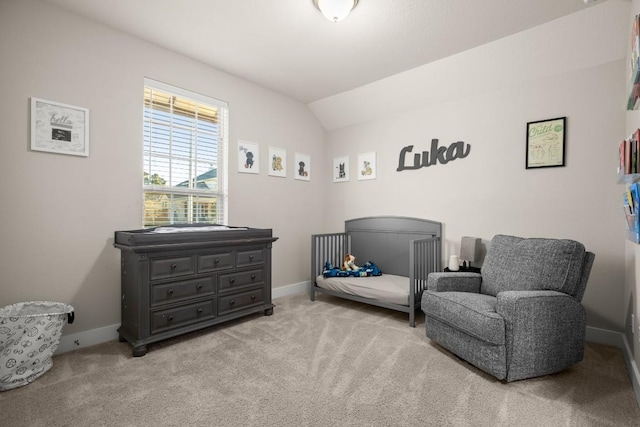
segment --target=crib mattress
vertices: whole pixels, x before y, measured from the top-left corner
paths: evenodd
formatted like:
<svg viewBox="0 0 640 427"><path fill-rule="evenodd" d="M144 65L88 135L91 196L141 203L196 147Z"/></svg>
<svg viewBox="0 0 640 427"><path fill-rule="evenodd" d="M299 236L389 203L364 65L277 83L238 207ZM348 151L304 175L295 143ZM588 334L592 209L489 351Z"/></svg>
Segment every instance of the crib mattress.
<svg viewBox="0 0 640 427"><path fill-rule="evenodd" d="M316 279L316 283L318 287L353 295L405 306L409 305L410 282L408 277L388 274L384 274L380 276L360 277L324 277L320 274Z"/></svg>

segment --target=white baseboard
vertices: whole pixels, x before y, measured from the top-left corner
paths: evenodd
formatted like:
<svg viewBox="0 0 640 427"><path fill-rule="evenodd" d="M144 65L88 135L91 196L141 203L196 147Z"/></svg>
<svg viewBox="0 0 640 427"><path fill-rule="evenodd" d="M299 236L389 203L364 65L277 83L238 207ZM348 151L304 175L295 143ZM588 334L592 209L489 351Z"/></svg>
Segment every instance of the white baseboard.
<svg viewBox="0 0 640 427"><path fill-rule="evenodd" d="M70 351L94 345L113 340L118 338L117 328L121 325L117 324L104 327L68 335L63 333L56 354L61 354Z"/></svg>
<svg viewBox="0 0 640 427"><path fill-rule="evenodd" d="M610 346L618 348L623 350L623 335L622 333L604 329L592 327L587 326L586 331L586 341L587 341Z"/></svg>
<svg viewBox="0 0 640 427"><path fill-rule="evenodd" d="M625 361L629 375L631 381L638 405L640 406L640 373L637 365L634 358L630 347L625 335L621 333L624 345L624 349L622 349Z"/></svg>
<svg viewBox="0 0 640 427"><path fill-rule="evenodd" d="M305 293L309 292L311 286L309 281L278 287L272 289L272 298L275 299L293 295Z"/></svg>

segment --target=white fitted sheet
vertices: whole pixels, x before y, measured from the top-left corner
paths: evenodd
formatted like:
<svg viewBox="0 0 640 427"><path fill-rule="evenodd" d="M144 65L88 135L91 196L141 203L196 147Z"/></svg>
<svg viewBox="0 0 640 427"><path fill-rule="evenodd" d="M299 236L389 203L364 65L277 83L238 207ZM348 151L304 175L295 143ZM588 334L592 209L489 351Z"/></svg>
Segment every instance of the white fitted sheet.
<svg viewBox="0 0 640 427"><path fill-rule="evenodd" d="M408 277L388 274L384 274L380 276L358 277L324 277L320 274L316 279L316 284L322 288L341 292L353 295L401 305L408 306L409 302L410 285Z"/></svg>

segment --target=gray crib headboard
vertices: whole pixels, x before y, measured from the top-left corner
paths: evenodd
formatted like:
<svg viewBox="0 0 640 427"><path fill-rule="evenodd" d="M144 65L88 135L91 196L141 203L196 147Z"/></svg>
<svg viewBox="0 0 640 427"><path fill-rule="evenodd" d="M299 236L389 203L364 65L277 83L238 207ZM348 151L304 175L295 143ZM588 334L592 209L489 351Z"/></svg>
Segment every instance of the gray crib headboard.
<svg viewBox="0 0 640 427"><path fill-rule="evenodd" d="M394 216L379 216L359 218L345 221L345 232L351 236L351 253L357 257L356 264L360 266L369 261L375 263L384 273L405 276L409 276L409 242L413 240L435 237L441 237L441 223L424 219Z"/></svg>

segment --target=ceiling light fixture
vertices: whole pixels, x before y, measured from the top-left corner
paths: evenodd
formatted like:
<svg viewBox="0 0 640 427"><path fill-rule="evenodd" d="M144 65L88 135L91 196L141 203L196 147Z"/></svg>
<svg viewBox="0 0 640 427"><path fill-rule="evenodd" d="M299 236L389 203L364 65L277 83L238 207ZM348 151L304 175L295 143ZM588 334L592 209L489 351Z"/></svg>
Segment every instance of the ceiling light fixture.
<svg viewBox="0 0 640 427"><path fill-rule="evenodd" d="M334 22L337 22L347 17L350 12L357 4L359 0L313 0L314 5L319 9L326 18Z"/></svg>

